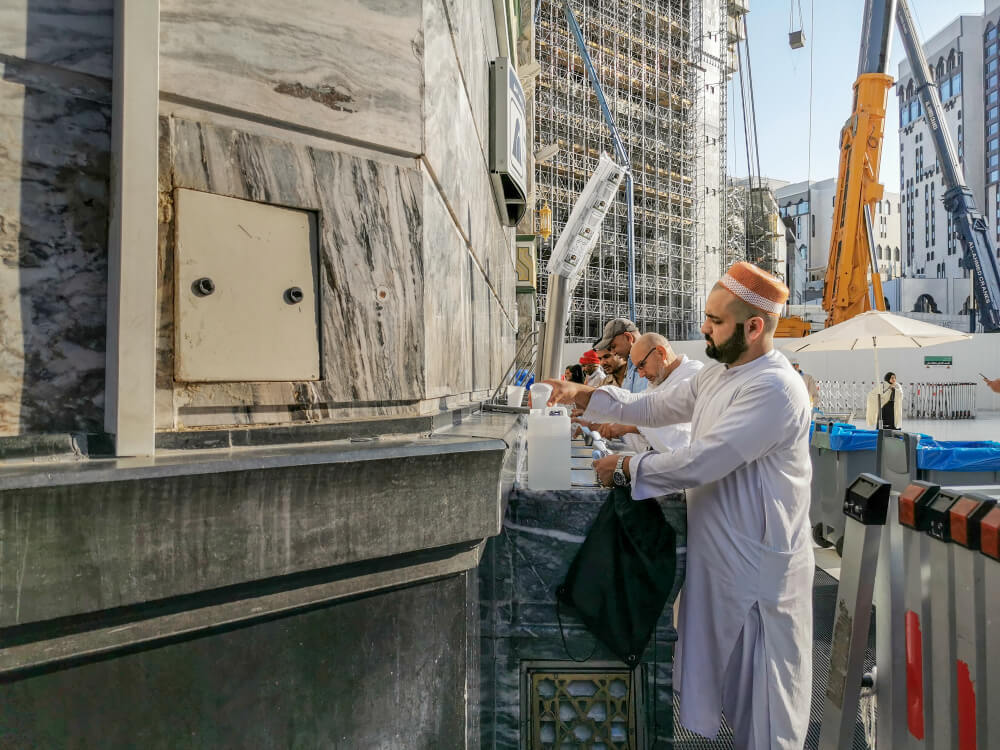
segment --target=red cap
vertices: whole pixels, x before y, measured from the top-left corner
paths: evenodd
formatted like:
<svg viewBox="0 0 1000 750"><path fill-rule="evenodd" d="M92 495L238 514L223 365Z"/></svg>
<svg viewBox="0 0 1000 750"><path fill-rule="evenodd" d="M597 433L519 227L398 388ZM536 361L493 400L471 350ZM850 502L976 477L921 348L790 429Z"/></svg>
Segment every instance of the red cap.
<svg viewBox="0 0 1000 750"><path fill-rule="evenodd" d="M599 364L600 360L595 350L588 350L581 356L579 360L579 364L583 365L594 364Z"/></svg>

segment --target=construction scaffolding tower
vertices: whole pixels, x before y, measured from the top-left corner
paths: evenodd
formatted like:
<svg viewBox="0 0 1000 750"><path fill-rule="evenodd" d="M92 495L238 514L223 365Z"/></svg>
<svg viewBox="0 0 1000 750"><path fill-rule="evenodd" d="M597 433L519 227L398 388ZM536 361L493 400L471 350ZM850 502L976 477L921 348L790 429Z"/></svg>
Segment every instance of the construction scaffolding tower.
<svg viewBox="0 0 1000 750"><path fill-rule="evenodd" d="M699 93L698 71L692 58L692 0L574 0L573 5L599 78L630 158L635 183L636 323L641 331L656 331L673 338L685 338L694 315L693 284L696 274L697 185L698 142L695 104ZM563 15L563 0L540 0L536 33L537 54L541 69L536 98L536 152L553 144L559 146L556 155L536 166L537 199L552 207L553 241L559 236L579 192L594 169L601 151L613 154L610 136ZM594 341L609 318L628 317L626 262L627 208L623 199L616 202L605 221L589 266L573 294L566 337L571 341ZM540 247L541 268L547 263L552 245ZM540 275L539 309L544 309L545 277Z"/></svg>
<svg viewBox="0 0 1000 750"><path fill-rule="evenodd" d="M748 216L748 209L747 205L748 189L743 185L735 184L732 180L728 180L726 187L726 197L724 215L727 223L726 242L723 260L723 265L726 269L736 262L747 260L747 238L746 223Z"/></svg>

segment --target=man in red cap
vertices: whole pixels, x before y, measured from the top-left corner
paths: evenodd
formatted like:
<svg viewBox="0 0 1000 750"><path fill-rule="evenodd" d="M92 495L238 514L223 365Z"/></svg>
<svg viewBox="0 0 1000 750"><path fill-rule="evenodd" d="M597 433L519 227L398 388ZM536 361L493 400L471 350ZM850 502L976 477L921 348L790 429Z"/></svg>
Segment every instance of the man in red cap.
<svg viewBox="0 0 1000 750"><path fill-rule="evenodd" d="M688 515L687 572L678 625L679 649L674 685L678 687L681 724L710 739L717 734L723 711L734 732L734 745L739 748L801 750L805 742L811 696L812 600L814 561L808 515L811 471L808 441L811 408L806 386L785 357L773 349L773 334L789 290L778 279L748 263L737 263L718 281L706 301L703 331L707 354L719 363L704 368L683 388L668 393L632 394L616 389L556 383L552 401L570 402L586 410L583 419L656 427L691 420L691 445L669 453L650 453L629 457L612 455L594 462L602 484L630 485L635 500L687 489Z"/></svg>
<svg viewBox="0 0 1000 750"><path fill-rule="evenodd" d="M600 359L595 351L592 349L587 351L580 357L579 362L583 369L585 376L584 383L589 386L596 387L606 384L608 376L601 367L600 363Z"/></svg>

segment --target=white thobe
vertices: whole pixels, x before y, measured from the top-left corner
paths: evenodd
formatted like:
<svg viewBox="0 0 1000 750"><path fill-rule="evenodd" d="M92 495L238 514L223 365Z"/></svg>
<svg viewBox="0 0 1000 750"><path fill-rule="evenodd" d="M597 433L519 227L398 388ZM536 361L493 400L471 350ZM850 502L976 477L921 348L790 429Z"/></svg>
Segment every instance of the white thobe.
<svg viewBox="0 0 1000 750"><path fill-rule="evenodd" d="M744 685L766 685L766 711L753 713L753 735L768 738L768 747L801 750L805 741L811 699L812 593L814 562L808 515L811 471L808 444L810 409L806 386L784 356L775 351L732 369L720 364L703 368L684 388L638 395L604 387L594 392L583 419L652 426L692 421L691 445L667 454L648 453L631 460L632 496L638 500L687 489L688 511L687 570L679 624L679 665L680 720L685 727L709 738L718 734L726 675ZM747 652L733 665L729 662L738 641ZM744 635L757 634L748 645Z"/></svg>
<svg viewBox="0 0 1000 750"><path fill-rule="evenodd" d="M662 453L669 453L688 446L691 438L691 426L689 422L685 422L657 427L639 426L639 434L627 434L624 440L629 449L637 454L649 449ZM678 389L690 388L688 381L695 377L704 366L700 361L691 359L682 354L680 363L666 379L657 385L650 387L647 393L664 391L669 394Z"/></svg>
<svg viewBox="0 0 1000 750"><path fill-rule="evenodd" d="M585 377L585 385L593 387L599 386L608 377L602 368L599 364L594 371L590 375Z"/></svg>

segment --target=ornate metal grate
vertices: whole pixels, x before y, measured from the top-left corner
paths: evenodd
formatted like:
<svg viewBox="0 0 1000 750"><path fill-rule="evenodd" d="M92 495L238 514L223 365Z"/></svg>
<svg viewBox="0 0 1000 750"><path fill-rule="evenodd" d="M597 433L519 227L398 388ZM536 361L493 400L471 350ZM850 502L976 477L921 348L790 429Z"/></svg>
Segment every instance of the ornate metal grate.
<svg viewBox="0 0 1000 750"><path fill-rule="evenodd" d="M592 668L579 670L527 669L525 686L529 692L528 707L529 735L528 750L557 750L561 748L581 748L587 750L631 750L639 747L637 709L639 702L636 694L639 683L631 670L614 668L597 671Z"/></svg>

